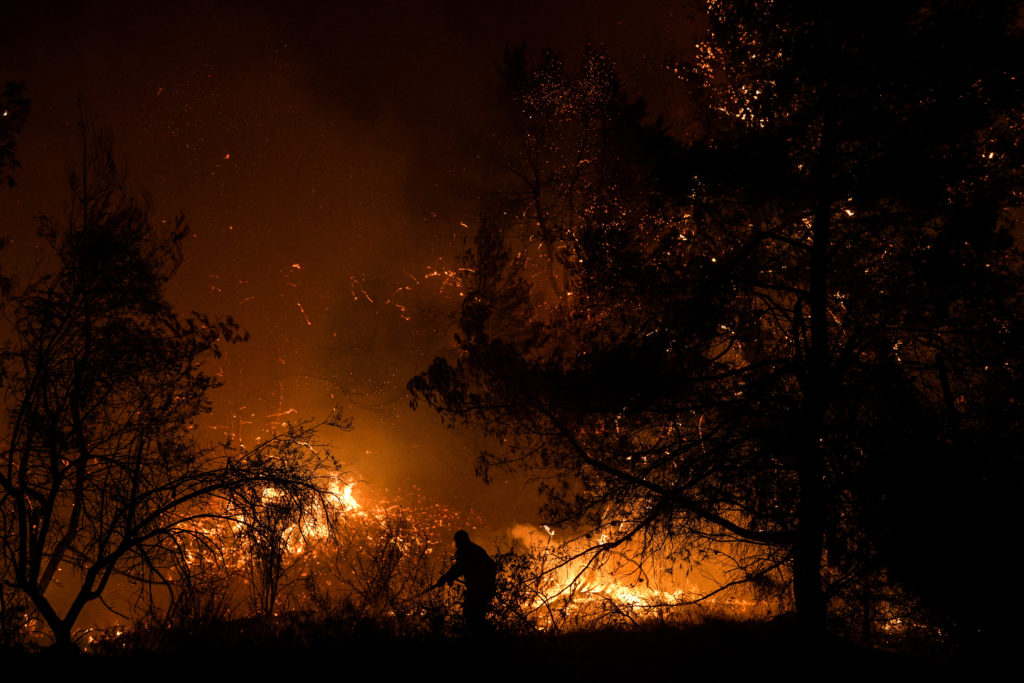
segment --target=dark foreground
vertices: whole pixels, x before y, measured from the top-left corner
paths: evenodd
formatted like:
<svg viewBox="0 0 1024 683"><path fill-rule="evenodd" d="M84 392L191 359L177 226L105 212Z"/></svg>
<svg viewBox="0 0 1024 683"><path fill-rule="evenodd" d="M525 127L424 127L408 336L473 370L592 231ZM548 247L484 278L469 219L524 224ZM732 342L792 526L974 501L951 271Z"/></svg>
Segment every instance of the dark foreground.
<svg viewBox="0 0 1024 683"><path fill-rule="evenodd" d="M182 636L163 643L157 651L136 648L129 651L61 656L47 650L36 652L0 651L0 682L59 680L72 681L251 681L280 681L290 683L324 677L330 681L416 681L441 679L451 681L638 681L652 683L668 680L763 681L883 681L963 678L967 680L991 680L992 657L894 653L831 640L812 647L803 645L785 625L717 622L685 627L649 627L631 630L603 630L560 635L538 634L515 635L495 633L482 637L398 637L373 629L362 630L331 622L300 628L272 628L241 622L222 626L216 634Z"/></svg>

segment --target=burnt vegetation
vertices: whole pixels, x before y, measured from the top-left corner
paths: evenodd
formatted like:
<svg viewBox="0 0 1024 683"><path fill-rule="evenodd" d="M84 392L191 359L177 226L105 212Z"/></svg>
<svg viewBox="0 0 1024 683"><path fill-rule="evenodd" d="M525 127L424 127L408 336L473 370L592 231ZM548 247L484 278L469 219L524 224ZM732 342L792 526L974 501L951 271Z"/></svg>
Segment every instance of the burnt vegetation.
<svg viewBox="0 0 1024 683"><path fill-rule="evenodd" d="M499 668L493 679L651 675L689 655L693 673L792 678L795 667L851 679L886 668L895 676L944 662L905 653L993 654L1013 640L1023 601L1019 581L996 579L1021 521L1024 330L1019 220L1024 199L1020 6L1012 2L857 4L718 2L709 3L706 34L691 58L667 65L693 106L684 128L670 128L624 87L608 54L591 47L571 69L555 53L508 49L500 71L515 132L500 144L509 180L486 203L459 272L466 274L454 349L408 382L412 403L436 409L450 425L481 428L501 446L480 455L480 475L502 468L525 471L541 482L544 521L575 539L560 549L514 541L497 553L498 587L487 633L471 633L459 615L460 588L426 591L446 565L450 532L413 505L359 506L318 430L352 426L340 417L289 425L249 446L205 441L199 428L218 383L207 364L246 335L233 320L175 311L164 288L181 263L186 220L155 220L148 196L130 187L108 138L84 122L64 216L39 218L38 235L50 250L26 283L1 277L3 335L0 350L0 646L12 661L35 666L44 657L24 648L46 642L67 655L85 647L95 672L159 666L168 680L184 676L183 655L207 677L339 664L353 674L413 675L425 668L455 668L456 679ZM0 182L16 180L15 142L29 112L23 85L10 83L0 97ZM659 578L713 562L719 587L703 594L655 589ZM649 596L644 605L595 588L586 577L608 565L621 569ZM774 620L722 621L715 605L733 590ZM126 622L106 631L82 627L82 614L100 602Z"/></svg>

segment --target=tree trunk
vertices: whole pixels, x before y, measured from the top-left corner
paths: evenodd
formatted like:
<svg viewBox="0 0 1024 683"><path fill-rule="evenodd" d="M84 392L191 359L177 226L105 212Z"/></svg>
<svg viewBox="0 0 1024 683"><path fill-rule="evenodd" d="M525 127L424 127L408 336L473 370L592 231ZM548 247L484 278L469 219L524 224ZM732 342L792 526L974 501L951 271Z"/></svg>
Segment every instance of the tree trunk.
<svg viewBox="0 0 1024 683"><path fill-rule="evenodd" d="M819 177L824 179L812 224L812 235L809 296L810 322L810 343L803 389L802 420L797 469L799 479L797 511L797 525L793 563L794 596L800 628L804 635L813 639L825 634L827 603L822 583L821 569L824 546L826 496L825 487L825 423L828 400L830 366L827 277L831 234L831 206L828 200L827 180L830 174L830 144L827 123L823 135Z"/></svg>
<svg viewBox="0 0 1024 683"><path fill-rule="evenodd" d="M73 641L71 629L72 624L61 618L42 592L36 585L25 589L25 593L37 610L50 629L54 639L53 648L56 652L72 653L79 651Z"/></svg>
<svg viewBox="0 0 1024 683"><path fill-rule="evenodd" d="M71 624L65 620L55 623L51 623L50 626L53 633L54 641L51 649L55 652L61 655L73 655L79 653L80 649L73 639Z"/></svg>
<svg viewBox="0 0 1024 683"><path fill-rule="evenodd" d="M801 632L812 639L824 634L826 627L826 601L821 579L821 565L824 543L824 510L823 459L819 448L814 448L808 443L801 454L799 495L800 499L797 506L798 523L794 550L793 576L794 598Z"/></svg>

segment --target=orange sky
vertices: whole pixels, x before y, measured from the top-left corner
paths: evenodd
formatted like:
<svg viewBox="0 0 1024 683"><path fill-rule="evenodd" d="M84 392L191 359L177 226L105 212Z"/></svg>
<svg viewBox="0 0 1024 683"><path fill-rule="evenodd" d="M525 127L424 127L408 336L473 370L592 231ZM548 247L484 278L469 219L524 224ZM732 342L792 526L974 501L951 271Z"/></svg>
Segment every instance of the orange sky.
<svg viewBox="0 0 1024 683"><path fill-rule="evenodd" d="M410 411L404 383L450 345L458 294L427 274L454 264L483 195L503 184L496 148L503 131L495 66L507 44L549 45L571 59L588 40L604 44L619 63L627 84L672 119L679 100L661 66L693 42L693 2L521 2L501 8L478 2L376 2L355 10L352 3L175 2L161 8L154 3L80 2L4 9L0 29L0 81L24 80L34 106L18 146L17 187L0 191L0 232L15 240L2 256L5 272L28 274L37 254L31 217L41 212L60 215L75 130L75 95L84 94L90 114L111 131L134 184L151 192L161 219L185 212L193 229L184 266L173 283L171 297L182 309L232 315L252 334L250 343L229 348L220 366L226 385L215 393L215 423L228 426L233 414L260 421L290 408L307 417L322 417L335 403L356 421L353 432L329 436L342 460L375 488L401 489L416 485L427 498L476 509L496 527L537 519L532 486L510 476L486 487L472 475L478 436L444 429L432 410Z"/></svg>

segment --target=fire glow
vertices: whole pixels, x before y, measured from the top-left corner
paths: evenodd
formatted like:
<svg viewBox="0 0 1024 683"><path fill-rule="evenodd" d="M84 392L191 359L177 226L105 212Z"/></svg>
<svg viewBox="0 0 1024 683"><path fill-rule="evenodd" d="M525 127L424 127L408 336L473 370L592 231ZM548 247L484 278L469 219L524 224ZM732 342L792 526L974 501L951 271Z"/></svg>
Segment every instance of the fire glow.
<svg viewBox="0 0 1024 683"><path fill-rule="evenodd" d="M440 599L422 592L448 565L453 531L464 526L475 530L479 522L469 510L455 510L412 496L362 503L356 496L356 483L347 480L341 472L327 472L323 504L277 528L280 555L255 546L256 539L245 531L254 522L237 512L226 516L220 525L207 523L197 530L205 540L187 553L186 573L221 573L214 578L239 600L246 589L253 590L267 571L252 571L270 558L277 572L272 614L309 611L319 605L354 602L377 617L394 618L401 613L424 613ZM668 566L663 559L651 572L627 548L605 556L589 552L587 539L561 540L559 532L548 527L519 524L497 534L498 541L490 543L476 535L503 564L505 591L496 596L495 614L513 612L525 616L536 630L559 631L606 623L638 623L646 621L690 621L708 616L763 617L773 612L770 604L733 591L718 594L709 578L680 565L678 574L662 571ZM271 510L288 502L280 491L268 486L259 493L261 506ZM452 608L457 590L441 598ZM224 551L220 558L210 554L213 548ZM369 489L361 496L373 500ZM267 546L265 535L258 540Z"/></svg>

